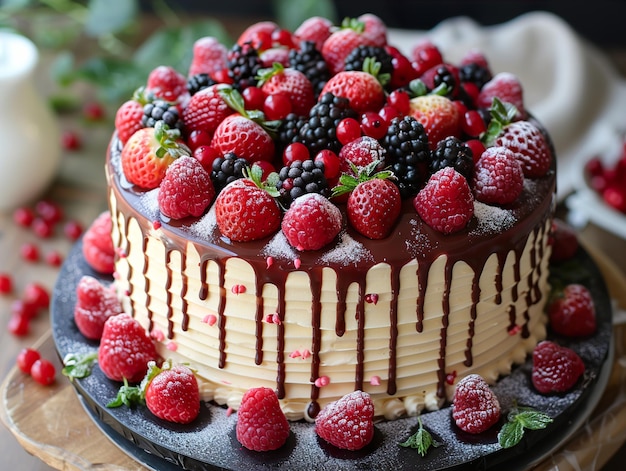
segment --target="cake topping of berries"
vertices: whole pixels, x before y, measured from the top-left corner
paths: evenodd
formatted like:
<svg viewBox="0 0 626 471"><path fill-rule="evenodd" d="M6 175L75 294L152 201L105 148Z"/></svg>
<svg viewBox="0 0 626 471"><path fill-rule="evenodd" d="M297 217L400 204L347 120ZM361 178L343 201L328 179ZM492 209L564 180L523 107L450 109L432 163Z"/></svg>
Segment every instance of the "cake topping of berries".
<svg viewBox="0 0 626 471"><path fill-rule="evenodd" d="M545 340L539 343L533 351L533 365L531 377L533 385L540 393L544 394L561 393L566 392L573 388L585 371L585 367L584 363L578 354L572 349L558 345L554 342Z"/></svg>
<svg viewBox="0 0 626 471"><path fill-rule="evenodd" d="M436 149L433 151L430 166L431 174L446 167L452 167L470 182L474 173L474 159L471 149L467 146L459 139L453 136L449 136L437 143Z"/></svg>
<svg viewBox="0 0 626 471"><path fill-rule="evenodd" d="M105 322L110 317L121 313L123 309L115 291L112 287L105 286L92 276L85 275L80 279L76 289L76 302L74 310L74 320L80 332L88 339L97 340L101 338Z"/></svg>
<svg viewBox="0 0 626 471"><path fill-rule="evenodd" d="M152 70L148 77L146 85L146 90L155 96L168 102L177 103L187 93L185 76L170 66L161 65Z"/></svg>
<svg viewBox="0 0 626 471"><path fill-rule="evenodd" d="M281 409L276 393L272 389L264 387L250 388L244 395L237 413L236 435L239 442L248 449L255 451L269 451L278 449L286 443L290 433L289 423Z"/></svg>
<svg viewBox="0 0 626 471"><path fill-rule="evenodd" d="M452 414L456 424L459 428L469 433L476 434L486 431L498 422L501 414L500 405L497 397L488 384L480 375L472 374L461 379L457 384L453 399Z"/></svg>
<svg viewBox="0 0 626 471"><path fill-rule="evenodd" d="M477 106L481 108L488 108L492 105L494 97L503 102L508 103L516 109L516 116L525 117L524 103L522 86L518 78L513 74L506 72L502 72L497 74L482 87L477 98Z"/></svg>
<svg viewBox="0 0 626 471"><path fill-rule="evenodd" d="M241 91L250 86L255 86L257 82L256 77L263 65L257 49L249 42L241 44L235 44L227 54L227 64L228 74L232 81L235 88Z"/></svg>
<svg viewBox="0 0 626 471"><path fill-rule="evenodd" d="M244 169L248 166L248 162L245 158L239 157L234 152L229 152L215 159L212 164L211 179L213 182L215 189L219 192L228 184L240 178L244 178Z"/></svg>
<svg viewBox="0 0 626 471"><path fill-rule="evenodd" d="M182 132L183 128L183 122L180 118L178 108L176 105L161 99L157 99L144 105L143 110L143 116L141 123L143 127L155 127L157 121L162 121L171 129L177 129Z"/></svg>
<svg viewBox="0 0 626 471"><path fill-rule="evenodd" d="M325 84L331 76L327 65L321 53L313 41L301 41L299 49L291 49L289 52L289 62L290 66L304 74L309 80L313 86L315 97L318 97Z"/></svg>
<svg viewBox="0 0 626 471"><path fill-rule="evenodd" d="M560 335L571 337L586 337L592 335L596 330L596 320L595 305L590 291L584 285L574 283L566 286L558 297L549 304L548 311L550 326L553 331Z"/></svg>
<svg viewBox="0 0 626 471"><path fill-rule="evenodd" d="M522 167L512 151L505 147L499 146L495 146L485 150L475 165L474 188L474 193L477 200L489 204L498 204L503 205L514 202L522 192L524 184L524 176Z"/></svg>
<svg viewBox="0 0 626 471"><path fill-rule="evenodd" d="M374 406L369 395L361 391L354 391L331 403L322 408L315 420L315 430L319 437L340 449L357 450L361 449L370 443L374 434L373 418L374 414Z"/></svg>
<svg viewBox="0 0 626 471"><path fill-rule="evenodd" d="M414 199L413 204L418 214L428 225L445 234L451 234L464 228L471 219L474 213L474 198L466 178L451 167L446 167L432 175L425 186Z"/></svg>
<svg viewBox="0 0 626 471"><path fill-rule="evenodd" d="M289 208L295 199L305 194L312 193L316 193L327 197L331 193L324 172L324 164L320 161L314 161L309 159L302 161L296 160L281 169L278 174L278 182L277 186L281 203L285 208Z"/></svg>
<svg viewBox="0 0 626 471"><path fill-rule="evenodd" d="M550 168L551 162L551 153L548 142L543 134L534 124L529 121L516 121L504 127L502 133L494 142L495 145L504 146L512 150L523 167L524 175L530 178L535 178L544 176Z"/></svg>
<svg viewBox="0 0 626 471"><path fill-rule="evenodd" d="M340 231L342 226L342 218L340 210L325 197L316 193L311 193L296 198L284 215L281 226L282 231L290 244L298 250L318 250L333 241Z"/></svg>
<svg viewBox="0 0 626 471"><path fill-rule="evenodd" d="M460 133L460 118L458 109L449 98L435 94L425 94L410 99L410 115L422 124L427 134L429 145L432 151L436 148L438 142L449 136L453 136L458 137Z"/></svg>

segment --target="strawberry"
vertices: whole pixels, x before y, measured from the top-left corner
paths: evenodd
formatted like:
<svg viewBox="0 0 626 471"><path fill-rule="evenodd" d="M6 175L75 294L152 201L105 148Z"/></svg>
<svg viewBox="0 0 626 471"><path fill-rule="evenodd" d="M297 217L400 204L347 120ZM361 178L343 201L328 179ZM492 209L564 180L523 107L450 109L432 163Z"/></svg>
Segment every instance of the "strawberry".
<svg viewBox="0 0 626 471"><path fill-rule="evenodd" d="M360 167L365 167L375 161L379 161L379 167L383 167L385 154L385 150L378 140L368 136L361 136L342 146L338 156L340 160L340 169L342 173L352 173L353 166Z"/></svg>
<svg viewBox="0 0 626 471"><path fill-rule="evenodd" d="M382 19L375 15L370 13L366 13L361 15L356 19L364 24L364 33L370 40L372 46L383 47L387 45L387 28Z"/></svg>
<svg viewBox="0 0 626 471"><path fill-rule="evenodd" d="M596 315L594 302L590 292L585 286L578 284L569 284L564 289L561 295L549 304L548 311L551 329L558 334L570 337L584 337L592 335L596 330Z"/></svg>
<svg viewBox="0 0 626 471"><path fill-rule="evenodd" d="M558 262L568 260L574 257L578 250L579 244L577 234L574 228L560 219L554 219L553 221L550 242L552 249L550 260L553 262Z"/></svg>
<svg viewBox="0 0 626 471"><path fill-rule="evenodd" d="M554 342L545 340L539 343L535 348L533 352L533 366L531 376L532 382L535 388L542 394L561 393L569 391L576 383L585 371L585 366L578 354L569 348L560 346Z"/></svg>
<svg viewBox="0 0 626 471"><path fill-rule="evenodd" d="M315 103L315 94L312 84L305 74L295 69L286 67L275 62L272 68L263 70L259 74L260 80L259 85L261 89L266 95L283 94L287 96L291 103L293 112L303 116L307 115L312 107Z"/></svg>
<svg viewBox="0 0 626 471"><path fill-rule="evenodd" d="M215 202L216 221L219 229L223 235L234 241L241 242L256 240L267 236L275 232L280 227L281 219L281 211L273 197L278 196L278 192L270 179L262 184L260 179L262 172L261 167L254 165L250 171L245 173L246 177L234 181L227 185L219 194Z"/></svg>
<svg viewBox="0 0 626 471"><path fill-rule="evenodd" d="M460 117L458 109L451 100L443 96L430 94L415 97L410 100L410 115L422 124L427 134L430 148L434 151L438 142L446 137L450 136L459 137L460 133Z"/></svg>
<svg viewBox="0 0 626 471"><path fill-rule="evenodd" d="M278 47L273 47L263 50L259 55L263 68L272 68L274 64L278 63L284 67L289 67L290 63L289 54L290 50L284 47Z"/></svg>
<svg viewBox="0 0 626 471"><path fill-rule="evenodd" d="M190 77L197 74L204 73L210 75L226 67L227 59L227 48L214 37L208 36L196 40L193 46L193 55L188 74Z"/></svg>
<svg viewBox="0 0 626 471"><path fill-rule="evenodd" d="M541 130L529 121L515 121L503 127L501 134L494 140L494 145L503 146L512 150L522 165L525 176L531 178L538 178L544 176L550 168L552 156L549 144Z"/></svg>
<svg viewBox="0 0 626 471"><path fill-rule="evenodd" d="M258 50L264 50L272 46L272 34L279 29L278 25L272 21L261 21L250 25L241 33L236 42L240 47L247 43L251 43L254 48Z"/></svg>
<svg viewBox="0 0 626 471"><path fill-rule="evenodd" d="M200 398L198 382L193 372L188 366L180 364L174 365L166 361L160 368L151 362L148 372L141 385L145 399L146 407L156 416L169 422L185 424L191 423L198 415L200 411Z"/></svg>
<svg viewBox="0 0 626 471"><path fill-rule="evenodd" d="M202 215L215 196L215 190L209 174L195 157L188 156L181 156L168 167L164 178L158 190L158 202L161 213L166 216L173 219L179 219L189 216L198 217Z"/></svg>
<svg viewBox="0 0 626 471"><path fill-rule="evenodd" d="M290 434L289 424L281 408L276 394L272 389L264 387L256 387L248 390L244 395L237 413L236 435L239 442L249 450L258 451L268 451L275 450L284 445Z"/></svg>
<svg viewBox="0 0 626 471"><path fill-rule="evenodd" d="M353 172L356 176L344 173L339 180L340 185L334 188L332 195L336 197L349 192L346 210L349 223L359 233L371 239L381 239L388 236L400 214L401 208L401 197L397 186L390 179L394 175L388 171L373 172L381 162L375 161L360 170L353 166Z"/></svg>
<svg viewBox="0 0 626 471"><path fill-rule="evenodd" d="M485 380L479 374L472 374L465 377L459 381L456 387L453 400L452 412L453 418L457 426L466 432L474 434L482 433L490 428L499 421L501 413L500 406L498 399Z"/></svg>
<svg viewBox="0 0 626 471"><path fill-rule="evenodd" d="M346 18L343 22L340 29L333 32L324 42L321 51L323 57L327 64L332 75L334 75L343 70L345 66L345 59L355 47L362 45L373 46L376 40L376 35L370 36L364 33L366 24L353 18Z"/></svg>
<svg viewBox="0 0 626 471"><path fill-rule="evenodd" d="M482 108L490 108L493 102L493 98L496 97L501 101L513 105L518 111L518 116L522 118L526 116L524 105L523 91L519 79L513 74L507 72L503 72L497 74L483 86L477 98L477 107Z"/></svg>
<svg viewBox="0 0 626 471"><path fill-rule="evenodd" d="M307 41L314 42L316 50L321 51L325 41L331 34L331 30L333 25L331 21L326 18L315 16L307 19L295 29L294 34L294 39L297 44Z"/></svg>
<svg viewBox="0 0 626 471"><path fill-rule="evenodd" d="M474 199L467 181L463 176L451 167L445 167L431 176L425 186L414 199L413 204L420 217L431 227L445 234L456 232L464 228L471 219L474 213Z"/></svg>
<svg viewBox="0 0 626 471"><path fill-rule="evenodd" d="M157 67L151 71L147 79L146 90L156 97L172 103L181 102L187 94L187 81L184 75L183 75L171 67L162 65Z"/></svg>
<svg viewBox="0 0 626 471"><path fill-rule="evenodd" d="M111 235L112 227L112 221L109 211L104 211L94 220L83 236L83 245L82 250L84 258L89 266L98 272L105 274L112 274L114 270L115 252Z"/></svg>
<svg viewBox="0 0 626 471"><path fill-rule="evenodd" d="M335 96L344 97L349 99L351 108L360 115L369 111L378 112L383 106L386 99L384 90L382 85L376 77L377 69L379 69L379 64L372 61L372 58L366 58L364 65L364 71L340 71L329 79L323 88L320 97L329 92Z"/></svg>
<svg viewBox="0 0 626 471"><path fill-rule="evenodd" d="M121 164L124 175L129 182L147 190L157 188L164 177L168 166L180 155L189 155L190 151L180 138L180 132L176 129L169 129L162 121L158 121L154 128L143 128L133 134L123 148L121 154Z"/></svg>
<svg viewBox="0 0 626 471"><path fill-rule="evenodd" d="M340 449L357 450L361 449L370 443L374 434L373 418L374 414L374 406L368 393L360 391L354 391L333 402L329 403L320 411L315 420L315 430L319 437Z"/></svg>
<svg viewBox="0 0 626 471"><path fill-rule="evenodd" d="M514 202L522 192L524 184L524 176L522 167L512 151L505 147L494 146L486 149L475 164L474 181L474 194L477 200L489 204L497 204L502 205Z"/></svg>
<svg viewBox="0 0 626 471"><path fill-rule="evenodd" d="M126 313L122 313L108 318L105 322L98 352L98 362L101 370L110 380L119 381L138 382L144 377L148 368L148 362L157 360L158 356L154 343L139 322Z"/></svg>
<svg viewBox="0 0 626 471"><path fill-rule="evenodd" d="M112 287L105 286L92 276L85 275L80 279L76 289L76 295L77 299L74 310L74 320L80 332L88 339L97 340L101 338L105 322L110 317L121 313L123 309L115 291Z"/></svg>
<svg viewBox="0 0 626 471"><path fill-rule="evenodd" d="M234 113L223 120L217 128L213 137L211 146L217 150L220 154L224 155L230 152L234 153L238 156L245 158L248 162L253 163L258 160L267 161L272 161L274 157L275 145L271 137L268 133L261 125L247 117L238 113Z"/></svg>
<svg viewBox="0 0 626 471"><path fill-rule="evenodd" d="M143 127L142 123L142 119L144 115L144 105L149 102L149 98L147 97L144 89L138 89L133 95L132 99L128 100L121 105L116 112L115 119L115 126L118 138L124 145L134 133Z"/></svg>
<svg viewBox="0 0 626 471"><path fill-rule="evenodd" d="M290 244L298 250L317 250L332 242L340 231L342 226L342 218L340 210L325 197L317 193L309 193L295 199L284 215L281 225L282 231Z"/></svg>
<svg viewBox="0 0 626 471"><path fill-rule="evenodd" d="M186 135L190 135L195 132L203 132L212 137L218 126L226 117L234 112L225 101L219 90L230 88L227 84L215 84L201 90L193 95L189 100L182 112L182 117L185 124Z"/></svg>

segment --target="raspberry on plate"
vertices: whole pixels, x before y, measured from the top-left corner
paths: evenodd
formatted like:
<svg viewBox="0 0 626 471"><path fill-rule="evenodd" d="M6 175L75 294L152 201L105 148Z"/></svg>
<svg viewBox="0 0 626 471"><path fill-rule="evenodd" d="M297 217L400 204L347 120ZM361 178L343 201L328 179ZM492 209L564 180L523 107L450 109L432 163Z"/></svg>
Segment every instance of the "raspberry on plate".
<svg viewBox="0 0 626 471"><path fill-rule="evenodd" d="M286 441L290 432L289 424L281 408L276 394L272 389L263 387L249 389L243 396L240 407L237 412L236 436L239 442L248 449L256 451L267 451L279 449Z"/></svg>
<svg viewBox="0 0 626 471"><path fill-rule="evenodd" d="M579 246L577 234L574 228L560 219L553 219L550 243L552 250L550 261L557 262L568 260L575 256Z"/></svg>
<svg viewBox="0 0 626 471"><path fill-rule="evenodd" d="M111 316L121 313L123 309L120 302L117 297L116 293L112 287L106 287L93 277L86 275L80 279L76 289L76 295L77 299L74 311L74 320L79 330L86 338L96 340L101 338L105 322Z"/></svg>
<svg viewBox="0 0 626 471"><path fill-rule="evenodd" d="M541 394L561 393L569 391L576 383L585 371L585 366L582 360L576 352L569 348L560 346L552 341L542 341L535 348L533 352L533 365L531 377L534 386Z"/></svg>
<svg viewBox="0 0 626 471"><path fill-rule="evenodd" d="M553 301L548 308L549 319L552 330L558 334L570 337L583 337L591 335L596 331L596 315L594 302L590 292L585 286L578 284L569 284L564 289L562 295Z"/></svg>
<svg viewBox="0 0 626 471"><path fill-rule="evenodd" d="M459 381L456 387L453 401L452 412L456 425L463 430L469 433L476 434L481 433L487 430L499 421L501 413L500 406L498 399L485 380L480 375L472 374Z"/></svg>
<svg viewBox="0 0 626 471"><path fill-rule="evenodd" d="M463 229L474 215L474 199L466 178L451 167L446 167L433 174L426 185L413 200L413 204L420 217L431 227L445 234L449 234Z"/></svg>
<svg viewBox="0 0 626 471"><path fill-rule="evenodd" d="M340 210L326 198L316 193L308 193L296 199L285 213L281 224L282 230L289 243L298 250L317 250L332 242L342 228L342 216Z"/></svg>
<svg viewBox="0 0 626 471"><path fill-rule="evenodd" d="M155 369L154 376L150 379L145 388L145 400L147 408L156 416L170 422L185 424L192 422L198 415L200 410L200 398L198 382L192 370L187 366L181 364L171 366L166 362L167 368L150 367ZM147 375L151 376L150 370Z"/></svg>
<svg viewBox="0 0 626 471"><path fill-rule="evenodd" d="M90 267L99 272L105 274L110 274L114 272L114 267L115 253L111 236L112 224L111 215L109 211L104 211L94 220L83 236L83 254Z"/></svg>
<svg viewBox="0 0 626 471"><path fill-rule="evenodd" d="M374 407L369 394L361 391L355 391L334 402L328 404L320 411L315 420L315 429L319 437L339 448L350 450L359 450L370 443L374 434L374 426L373 421Z"/></svg>
<svg viewBox="0 0 626 471"><path fill-rule="evenodd" d="M477 200L489 204L498 204L503 205L514 202L518 198L522 192L524 184L524 176L522 167L520 163L515 157L514 153L505 147L496 146L486 149L475 164L474 187L474 193Z"/></svg>

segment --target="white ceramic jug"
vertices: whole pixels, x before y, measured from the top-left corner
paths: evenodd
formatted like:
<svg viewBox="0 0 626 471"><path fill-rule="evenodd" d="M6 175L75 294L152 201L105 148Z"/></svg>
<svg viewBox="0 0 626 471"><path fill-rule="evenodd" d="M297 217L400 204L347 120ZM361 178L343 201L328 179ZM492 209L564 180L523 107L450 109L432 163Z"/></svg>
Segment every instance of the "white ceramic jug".
<svg viewBox="0 0 626 471"><path fill-rule="evenodd" d="M37 48L28 38L9 32L0 31L0 212L7 211L32 202L46 189L57 172L61 154L59 126L52 111L35 86L35 77L39 56Z"/></svg>

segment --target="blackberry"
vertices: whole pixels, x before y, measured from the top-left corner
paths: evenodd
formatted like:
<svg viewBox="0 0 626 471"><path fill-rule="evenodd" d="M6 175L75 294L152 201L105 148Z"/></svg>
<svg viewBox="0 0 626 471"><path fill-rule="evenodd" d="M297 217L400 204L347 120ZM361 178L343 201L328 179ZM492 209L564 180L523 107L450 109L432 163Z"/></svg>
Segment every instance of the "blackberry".
<svg viewBox="0 0 626 471"><path fill-rule="evenodd" d="M289 63L291 67L303 73L312 83L316 98L320 94L324 86L331 76L329 68L320 51L315 47L315 43L311 41L303 41L300 46L300 49L291 49L289 53Z"/></svg>
<svg viewBox="0 0 626 471"><path fill-rule="evenodd" d="M459 84L453 72L447 67L442 65L436 69L435 74L433 78L433 89L435 89L442 84L446 85L448 89L446 96L450 97L455 95Z"/></svg>
<svg viewBox="0 0 626 471"><path fill-rule="evenodd" d="M143 111L144 113L141 120L142 127L154 127L158 121L162 121L171 129L183 130L183 122L179 115L178 108L173 104L167 101L161 99L157 99L144 105Z"/></svg>
<svg viewBox="0 0 626 471"><path fill-rule="evenodd" d="M282 121L278 130L277 141L280 148L283 148L296 140L300 129L307 120L307 118L290 112Z"/></svg>
<svg viewBox="0 0 626 471"><path fill-rule="evenodd" d="M453 136L449 136L438 143L436 148L433 152L430 164L430 172L432 174L446 167L451 167L464 176L468 181L472 181L474 169L473 155L471 149L467 146L459 139Z"/></svg>
<svg viewBox="0 0 626 471"><path fill-rule="evenodd" d="M235 44L228 53L227 58L228 75L233 81L233 87L240 91L242 91L250 86L255 86L257 83L257 76L258 72L262 67L262 62L256 49L249 43L244 43L243 45Z"/></svg>
<svg viewBox="0 0 626 471"><path fill-rule="evenodd" d="M329 92L323 95L310 111L309 116L307 120L300 129L297 141L303 143L309 148L311 155L315 155L320 151L324 149L328 149L336 153L338 153L342 146L336 136L336 128L340 121L348 117L358 119L358 115L349 105L349 99L335 96Z"/></svg>
<svg viewBox="0 0 626 471"><path fill-rule="evenodd" d="M277 187L280 194L279 198L281 203L285 208L289 208L290 204L298 197L310 193L317 193L325 196L329 195L330 189L327 181L324 175L324 165L321 161L306 160L304 161L294 161L288 166L282 167L278 174L279 180Z"/></svg>
<svg viewBox="0 0 626 471"><path fill-rule="evenodd" d="M423 169L431 159L427 135L421 123L411 116L405 116L400 118L394 118L388 128L387 133L382 140L382 144L386 151L388 162L397 179L397 183L402 197L407 198L416 194L423 183Z"/></svg>
<svg viewBox="0 0 626 471"><path fill-rule="evenodd" d="M217 83L214 79L211 78L208 74L204 73L199 73L188 78L187 83L187 89L190 95L193 95L201 90Z"/></svg>
<svg viewBox="0 0 626 471"><path fill-rule="evenodd" d="M211 175L211 179L214 185L216 192L218 193L228 184L238 179L243 178L243 169L249 164L245 158L238 157L234 152L229 152L213 161Z"/></svg>
<svg viewBox="0 0 626 471"><path fill-rule="evenodd" d="M365 59L369 57L373 58L376 62L380 63L380 69L379 74L393 74L393 57L382 47L361 45L354 48L348 55L345 60L345 70L350 71L362 71L363 69Z"/></svg>
<svg viewBox="0 0 626 471"><path fill-rule="evenodd" d="M489 69L476 63L469 63L462 66L459 70L459 77L461 82L470 82L475 84L480 89L492 78L492 74Z"/></svg>

